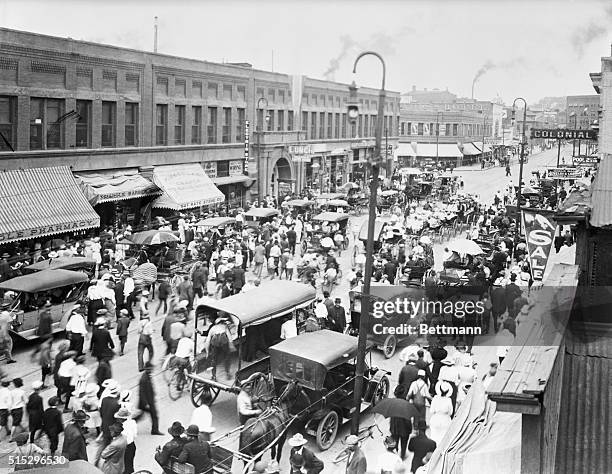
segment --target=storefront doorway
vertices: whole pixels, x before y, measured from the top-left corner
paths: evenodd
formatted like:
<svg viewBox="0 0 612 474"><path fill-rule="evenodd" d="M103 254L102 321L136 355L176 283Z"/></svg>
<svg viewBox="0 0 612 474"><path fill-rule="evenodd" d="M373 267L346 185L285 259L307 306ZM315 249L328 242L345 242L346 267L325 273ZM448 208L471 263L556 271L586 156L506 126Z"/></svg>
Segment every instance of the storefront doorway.
<svg viewBox="0 0 612 474"><path fill-rule="evenodd" d="M294 190L294 181L292 174L291 166L289 162L286 158L282 157L277 160L273 169L270 181L271 185L271 193L280 203L284 198L284 197L291 194Z"/></svg>

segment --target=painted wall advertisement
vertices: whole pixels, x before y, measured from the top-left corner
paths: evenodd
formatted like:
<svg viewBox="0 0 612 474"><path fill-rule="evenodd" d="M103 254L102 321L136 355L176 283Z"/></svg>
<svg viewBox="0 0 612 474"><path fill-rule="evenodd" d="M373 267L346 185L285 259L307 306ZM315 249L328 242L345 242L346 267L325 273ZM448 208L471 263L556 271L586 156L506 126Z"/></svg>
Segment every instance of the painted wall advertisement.
<svg viewBox="0 0 612 474"><path fill-rule="evenodd" d="M554 212L540 210L536 211L522 211L525 233L527 242L529 261L531 268L532 276L534 281L542 281L554 239L556 227L556 223L553 218Z"/></svg>

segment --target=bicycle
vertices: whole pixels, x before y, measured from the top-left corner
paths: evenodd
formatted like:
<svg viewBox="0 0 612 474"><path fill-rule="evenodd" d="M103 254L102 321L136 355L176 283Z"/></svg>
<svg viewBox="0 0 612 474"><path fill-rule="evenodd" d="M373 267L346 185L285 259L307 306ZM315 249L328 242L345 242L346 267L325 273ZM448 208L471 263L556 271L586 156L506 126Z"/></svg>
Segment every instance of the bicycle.
<svg viewBox="0 0 612 474"><path fill-rule="evenodd" d="M173 400L178 400L181 396L186 387L190 387L191 380L188 376L188 374L194 371L195 365L195 361L190 361L187 366L176 366L168 383L169 397Z"/></svg>
<svg viewBox="0 0 612 474"><path fill-rule="evenodd" d="M359 430L357 436L360 442L364 442L367 438L372 438L373 440L375 431L378 431L379 435L382 435L383 433L376 423L367 427L363 428ZM352 451L346 446L332 461L333 463L337 464L346 461ZM342 442L344 445L348 434Z"/></svg>

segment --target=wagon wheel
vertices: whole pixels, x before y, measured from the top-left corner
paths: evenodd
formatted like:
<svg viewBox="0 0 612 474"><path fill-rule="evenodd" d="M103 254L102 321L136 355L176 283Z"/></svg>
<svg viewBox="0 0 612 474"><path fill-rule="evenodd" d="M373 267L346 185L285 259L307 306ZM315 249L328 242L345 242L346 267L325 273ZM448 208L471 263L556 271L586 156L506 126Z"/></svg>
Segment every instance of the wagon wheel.
<svg viewBox="0 0 612 474"><path fill-rule="evenodd" d="M332 410L322 419L320 421L317 427L316 436L316 442L319 449L323 451L329 449L334 442L337 435L339 424L339 418L337 412Z"/></svg>
<svg viewBox="0 0 612 474"><path fill-rule="evenodd" d="M375 391L372 398L372 404L375 405L382 400L388 397L390 389L390 383L388 378L384 375L378 383Z"/></svg>
<svg viewBox="0 0 612 474"><path fill-rule="evenodd" d="M248 383L243 383L243 386L250 386L251 388L252 399L255 401L254 405L263 411L271 406L273 398L275 396L273 383L268 376L262 373L256 373L251 376Z"/></svg>
<svg viewBox="0 0 612 474"><path fill-rule="evenodd" d="M385 340L384 342L383 349L384 356L388 359L392 357L395 353L397 345L397 340L395 336L393 335L388 335Z"/></svg>
<svg viewBox="0 0 612 474"><path fill-rule="evenodd" d="M220 393L220 389L216 387L212 387L204 382L199 382L194 379L192 382L191 391L191 399L192 403L196 408L204 404L211 406Z"/></svg>

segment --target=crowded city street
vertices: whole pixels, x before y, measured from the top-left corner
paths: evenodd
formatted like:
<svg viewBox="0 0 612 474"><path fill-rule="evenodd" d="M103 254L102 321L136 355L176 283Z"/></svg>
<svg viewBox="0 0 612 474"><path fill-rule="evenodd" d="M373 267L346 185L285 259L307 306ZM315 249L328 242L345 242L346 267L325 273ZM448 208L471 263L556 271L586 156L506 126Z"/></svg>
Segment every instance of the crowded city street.
<svg viewBox="0 0 612 474"><path fill-rule="evenodd" d="M363 2L358 10L306 1L281 9L274 2L222 4L102 4L0 0L0 347L0 472L90 474L523 474L612 472L611 395L601 388L611 378L612 238L612 57L601 57L601 72L589 72L608 32L612 11L601 2L588 0L580 13L551 12L536 2L527 16L516 4ZM574 50L574 60L546 47L552 40ZM512 21L512 45L501 38L502 18ZM477 52L467 30L488 36ZM42 18L68 19L55 27ZM523 57L525 43L533 47L530 58ZM449 43L463 54L449 54Z"/></svg>

